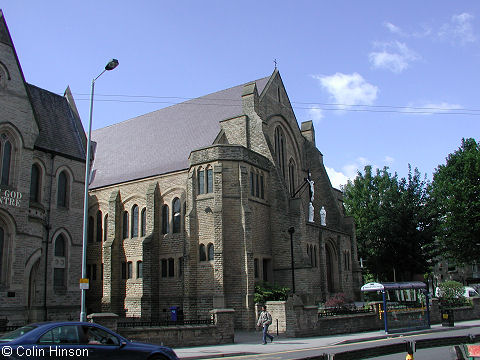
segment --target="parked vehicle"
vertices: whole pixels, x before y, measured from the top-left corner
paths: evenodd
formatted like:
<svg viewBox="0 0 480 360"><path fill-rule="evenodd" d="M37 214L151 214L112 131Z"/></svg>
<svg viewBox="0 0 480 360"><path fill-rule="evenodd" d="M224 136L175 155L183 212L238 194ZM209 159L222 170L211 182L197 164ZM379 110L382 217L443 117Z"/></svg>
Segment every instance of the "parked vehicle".
<svg viewBox="0 0 480 360"><path fill-rule="evenodd" d="M469 286L465 286L464 289L464 297L469 298L473 297L477 297L480 296L480 295L476 290L475 288Z"/></svg>
<svg viewBox="0 0 480 360"><path fill-rule="evenodd" d="M94 323L78 322L46 322L27 325L5 334L0 337L0 352L3 357L11 359L65 359L74 357L88 359L107 359L111 360L122 359L175 360L179 360L171 348L163 346L130 341L107 328Z"/></svg>
<svg viewBox="0 0 480 360"><path fill-rule="evenodd" d="M463 296L466 298L468 298L480 296L480 295L475 288L468 286L464 286L464 291ZM437 298L443 296L441 289L438 286L435 291L435 295Z"/></svg>

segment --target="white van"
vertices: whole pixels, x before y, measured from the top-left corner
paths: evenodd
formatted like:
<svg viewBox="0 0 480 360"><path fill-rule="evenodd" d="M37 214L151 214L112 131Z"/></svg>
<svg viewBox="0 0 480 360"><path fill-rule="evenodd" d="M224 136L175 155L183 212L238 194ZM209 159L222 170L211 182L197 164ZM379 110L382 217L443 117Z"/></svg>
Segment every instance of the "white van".
<svg viewBox="0 0 480 360"><path fill-rule="evenodd" d="M476 296L480 297L480 295L475 288L468 286L464 286L464 291L463 295L465 298L478 297ZM438 297L442 297L442 292L438 286L435 291L435 297L440 298Z"/></svg>
<svg viewBox="0 0 480 360"><path fill-rule="evenodd" d="M480 296L480 295L473 287L465 286L464 289L464 297L469 298L473 297L477 297Z"/></svg>

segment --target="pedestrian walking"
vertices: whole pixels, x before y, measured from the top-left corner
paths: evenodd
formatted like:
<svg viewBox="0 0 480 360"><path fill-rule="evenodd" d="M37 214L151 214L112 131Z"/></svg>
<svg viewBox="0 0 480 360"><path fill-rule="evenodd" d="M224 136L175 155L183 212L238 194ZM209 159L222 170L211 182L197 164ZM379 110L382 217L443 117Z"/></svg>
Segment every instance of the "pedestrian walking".
<svg viewBox="0 0 480 360"><path fill-rule="evenodd" d="M272 322L272 317L270 313L267 310L265 305L262 306L262 311L259 316L257 323L257 326L263 328L263 345L267 344L266 337L270 338L270 340L272 343L274 338L272 335L268 334L268 328L269 326Z"/></svg>

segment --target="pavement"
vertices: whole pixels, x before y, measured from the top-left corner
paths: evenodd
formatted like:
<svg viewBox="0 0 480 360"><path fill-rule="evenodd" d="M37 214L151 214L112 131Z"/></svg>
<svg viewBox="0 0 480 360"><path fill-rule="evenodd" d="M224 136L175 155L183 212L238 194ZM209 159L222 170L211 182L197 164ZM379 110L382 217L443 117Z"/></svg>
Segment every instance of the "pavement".
<svg viewBox="0 0 480 360"><path fill-rule="evenodd" d="M297 350L303 349L320 348L334 345L359 343L361 342L398 337L415 334L427 334L437 332L451 331L468 329L469 328L480 327L480 320L472 320L474 321L455 322L455 327L443 327L439 324L434 325L429 329L422 330L403 333L389 334L385 334L384 330L357 333L341 334L337 335L303 338L296 338L286 337L281 334L275 337L272 343L268 342L267 346L262 344L262 331L236 331L235 336L234 343L230 344L176 348L174 349L178 357L183 360L211 359L230 356L253 355L258 355Z"/></svg>

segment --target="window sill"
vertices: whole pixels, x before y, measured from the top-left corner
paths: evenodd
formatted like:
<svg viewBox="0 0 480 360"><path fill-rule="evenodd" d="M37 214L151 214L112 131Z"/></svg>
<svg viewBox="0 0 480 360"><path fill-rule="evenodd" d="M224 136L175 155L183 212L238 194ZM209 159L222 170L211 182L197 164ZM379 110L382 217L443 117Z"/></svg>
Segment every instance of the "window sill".
<svg viewBox="0 0 480 360"><path fill-rule="evenodd" d="M211 193L197 194L197 200L213 199L214 198L214 194L212 191Z"/></svg>

